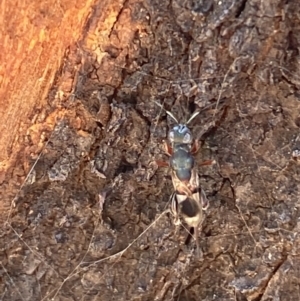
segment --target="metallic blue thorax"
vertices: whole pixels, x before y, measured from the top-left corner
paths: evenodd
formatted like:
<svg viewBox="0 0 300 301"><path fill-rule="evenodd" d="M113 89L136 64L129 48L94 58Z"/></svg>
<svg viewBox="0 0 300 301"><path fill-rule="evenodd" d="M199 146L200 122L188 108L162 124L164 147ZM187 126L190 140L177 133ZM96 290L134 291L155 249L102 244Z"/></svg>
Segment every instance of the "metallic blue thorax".
<svg viewBox="0 0 300 301"><path fill-rule="evenodd" d="M170 165L172 169L175 173L178 179L183 182L189 182L190 179L192 174L192 170L194 166L194 159L192 155L190 153L190 145L182 144L174 144L173 147L173 153L170 158Z"/></svg>
<svg viewBox="0 0 300 301"><path fill-rule="evenodd" d="M182 124L176 124L169 133L168 137L170 143L172 147L172 154L170 158L170 165L173 171L178 179L183 182L189 182L194 164L194 159L191 153L191 148L193 140L192 133L186 125Z"/></svg>

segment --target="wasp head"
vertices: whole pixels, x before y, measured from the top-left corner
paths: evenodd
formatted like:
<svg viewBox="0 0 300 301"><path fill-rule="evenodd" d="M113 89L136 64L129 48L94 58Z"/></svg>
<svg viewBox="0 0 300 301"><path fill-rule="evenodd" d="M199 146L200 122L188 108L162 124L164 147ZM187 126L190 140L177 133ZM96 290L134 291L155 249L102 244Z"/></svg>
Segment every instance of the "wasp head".
<svg viewBox="0 0 300 301"><path fill-rule="evenodd" d="M169 140L172 145L177 144L190 144L193 142L193 138L192 134L190 130L186 125L182 124L176 124L169 133L168 136L168 138Z"/></svg>

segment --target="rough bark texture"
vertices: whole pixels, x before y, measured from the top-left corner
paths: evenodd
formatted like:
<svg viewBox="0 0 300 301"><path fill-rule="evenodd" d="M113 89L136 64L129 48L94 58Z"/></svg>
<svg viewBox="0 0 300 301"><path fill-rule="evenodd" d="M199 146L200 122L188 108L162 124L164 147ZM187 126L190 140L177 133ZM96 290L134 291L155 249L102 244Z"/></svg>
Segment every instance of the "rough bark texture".
<svg viewBox="0 0 300 301"><path fill-rule="evenodd" d="M62 75L61 68L65 59L73 45L86 34L85 27L93 12L94 0L80 1L4 1L1 4L0 16L1 24L0 34L1 44L0 87L0 182L4 183L10 179L14 173L19 173L19 183L22 183L30 168L27 162L28 158L34 159L43 147L48 132L52 131L61 114L57 101L61 101L63 94L71 92L74 87L74 75L76 71L76 65L70 67L70 73ZM4 194L5 198L1 202L0 206L1 212L6 211L10 203L8 195ZM109 1L102 1L96 5L105 12L106 7L113 7ZM49 95L50 88L55 84L55 80L59 82L56 84L55 95ZM57 84L62 82L62 86Z"/></svg>
<svg viewBox="0 0 300 301"><path fill-rule="evenodd" d="M73 12L74 7L65 8L82 32L78 35L70 31L73 42L81 35L77 43L61 44L54 52L58 55L46 57L44 65L20 76L27 96L36 93L28 102L28 108L21 114L25 119L30 111L31 119L23 124L16 118L13 131L21 131L17 139L14 133L2 158L10 158L11 148L23 150L2 178L3 222L1 238L1 299L6 300L260 300L299 300L299 243L299 159L300 154L299 79L300 9L297 1L181 1L150 1L95 2L86 24L83 17L88 14L88 4ZM154 101L158 102L184 122L194 110L202 110L191 126L193 132L202 142L202 149L196 157L198 162L208 159L215 160L216 165L200 167L201 184L211 202L200 237L200 244L204 254L203 260L196 259L194 240L185 243L187 232L183 226L176 231L172 217L166 211L172 186L168 168L157 168L154 160L167 160L162 149L162 142L173 123ZM44 39L51 50L57 39L65 39L64 29L46 39L36 24L39 40ZM17 93L6 105L11 106L21 95ZM38 78L45 78L44 88L37 86ZM57 13L53 14L48 24L56 24ZM66 57L62 60L62 52L69 45ZM24 54L22 62L30 57ZM42 100L47 92L47 102ZM82 17L78 23L79 10Z"/></svg>

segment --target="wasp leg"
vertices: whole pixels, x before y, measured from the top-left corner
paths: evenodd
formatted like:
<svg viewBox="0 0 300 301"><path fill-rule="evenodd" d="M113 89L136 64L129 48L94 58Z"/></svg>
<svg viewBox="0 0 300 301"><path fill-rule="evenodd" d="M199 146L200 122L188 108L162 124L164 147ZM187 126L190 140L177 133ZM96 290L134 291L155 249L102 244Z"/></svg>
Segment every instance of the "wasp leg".
<svg viewBox="0 0 300 301"><path fill-rule="evenodd" d="M176 217L175 215L173 222L176 227L180 226L181 222L178 214Z"/></svg>
<svg viewBox="0 0 300 301"><path fill-rule="evenodd" d="M166 142L164 142L164 150L167 155L170 156L173 154L173 150L171 146L170 148L170 145Z"/></svg>
<svg viewBox="0 0 300 301"><path fill-rule="evenodd" d="M199 162L199 166L209 166L214 164L217 162L214 160L207 160L205 161L204 161L200 163Z"/></svg>
<svg viewBox="0 0 300 301"><path fill-rule="evenodd" d="M209 206L209 202L203 189L201 187L200 190L200 197L202 208L202 210L207 210Z"/></svg>
<svg viewBox="0 0 300 301"><path fill-rule="evenodd" d="M177 236L179 234L181 222L178 214L173 214L173 222L175 226L174 236Z"/></svg>
<svg viewBox="0 0 300 301"><path fill-rule="evenodd" d="M195 227L194 230L194 237L196 244L196 255L197 259L201 260L202 258L203 260L203 253L200 247L199 240L199 235L201 231L198 230L198 227Z"/></svg>
<svg viewBox="0 0 300 301"><path fill-rule="evenodd" d="M197 153L198 152L200 148L200 144L198 140L195 140L192 146L191 150L191 154L193 154L193 155Z"/></svg>
<svg viewBox="0 0 300 301"><path fill-rule="evenodd" d="M171 213L173 214L174 222L175 225L178 226L181 224L179 216L178 202L176 196L176 192L173 192L170 198L171 206Z"/></svg>
<svg viewBox="0 0 300 301"><path fill-rule="evenodd" d="M198 227L191 227L187 237L186 238L183 249L182 250L187 253L188 252L190 252L188 246L190 243L192 238L192 245L194 245L194 240L196 245L195 255L197 259L201 260L203 257L203 253L200 247L199 240L199 236L201 232L201 229L199 232ZM191 248L194 249L194 246Z"/></svg>
<svg viewBox="0 0 300 301"><path fill-rule="evenodd" d="M155 160L156 164L160 167L169 167L169 163L166 162L161 160Z"/></svg>

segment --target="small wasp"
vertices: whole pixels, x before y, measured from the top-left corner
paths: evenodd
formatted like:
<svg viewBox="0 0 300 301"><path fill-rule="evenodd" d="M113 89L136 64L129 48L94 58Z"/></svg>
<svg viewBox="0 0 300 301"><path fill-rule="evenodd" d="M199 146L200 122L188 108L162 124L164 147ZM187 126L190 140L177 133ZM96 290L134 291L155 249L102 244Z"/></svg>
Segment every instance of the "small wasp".
<svg viewBox="0 0 300 301"><path fill-rule="evenodd" d="M166 112L176 123L174 127L168 132L168 141L164 145L166 153L170 157L168 165L171 167L172 173L171 173L174 191L170 198L171 202L171 210L175 217L175 224L180 224L179 217L180 215L182 217L189 227L194 228L194 236L196 243L198 257L201 257L201 253L198 239L199 233L199 227L201 227L203 220L203 210L207 209L209 204L204 191L201 189L199 181L198 169L193 155L196 154L200 147L198 141L194 139L192 134L187 125L201 112L195 111L185 124L180 124L172 113L164 109L163 106L156 102L156 104L163 108ZM206 165L211 164L211 161L206 161L200 165Z"/></svg>

